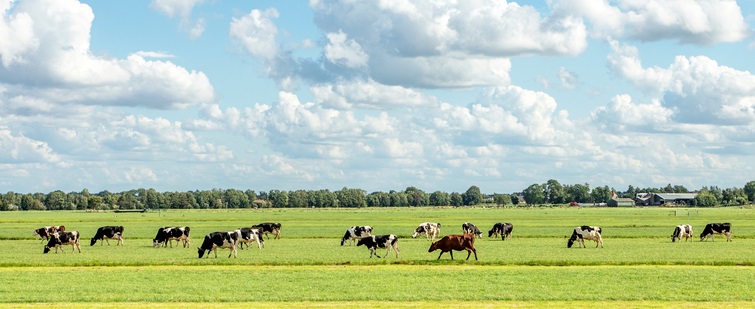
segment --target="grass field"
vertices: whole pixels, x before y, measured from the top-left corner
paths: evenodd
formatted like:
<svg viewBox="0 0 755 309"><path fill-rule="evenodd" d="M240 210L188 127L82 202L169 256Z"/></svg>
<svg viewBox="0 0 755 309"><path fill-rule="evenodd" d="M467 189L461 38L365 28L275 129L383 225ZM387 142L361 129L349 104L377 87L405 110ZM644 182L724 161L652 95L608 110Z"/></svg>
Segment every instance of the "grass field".
<svg viewBox="0 0 755 309"><path fill-rule="evenodd" d="M171 211L123 214L71 212L5 212L0 219L0 278L0 307L67 305L89 307L211 307L217 304L227 307L460 307L580 307L587 306L635 308L660 307L755 307L755 210L744 208L688 209L644 208L539 208L514 209L450 208L392 208L384 209L286 209L210 211ZM424 221L442 222L442 235L460 232L463 221L473 222L485 233L496 222L511 222L514 226L513 239L505 241L485 237L475 243L480 261L465 261L466 252L456 252L454 262L446 255L438 262L438 252L428 253L429 240L410 238L414 227ZM268 240L264 249L239 250L238 259L227 258L228 250L219 251L218 258L198 259L195 251L205 233L223 231L267 221L282 222L282 240ZM399 235L400 258L391 253L386 259L370 259L367 248L338 245L347 226L372 224L375 233ZM82 234L82 253L60 253L42 254L43 244L32 236L33 228L61 224ZM700 242L698 237L688 242L671 243L670 236L675 224L690 223L698 236L706 222L732 222L733 243L719 236L715 242ZM151 240L160 226L187 225L192 228L192 248L152 248ZM574 226L602 225L605 248L596 250L590 241L587 248L566 248L566 237ZM124 225L125 247L88 244L98 226ZM52 295L40 284L71 292Z"/></svg>

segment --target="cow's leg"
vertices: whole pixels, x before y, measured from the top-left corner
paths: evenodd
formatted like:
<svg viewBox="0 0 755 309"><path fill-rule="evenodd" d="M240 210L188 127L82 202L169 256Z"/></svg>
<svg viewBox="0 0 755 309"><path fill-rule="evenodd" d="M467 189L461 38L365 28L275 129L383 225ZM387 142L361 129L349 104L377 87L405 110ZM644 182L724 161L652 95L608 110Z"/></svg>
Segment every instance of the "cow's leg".
<svg viewBox="0 0 755 309"><path fill-rule="evenodd" d="M731 233L730 232L726 232L725 234L727 237L727 242L732 241L731 237Z"/></svg>
<svg viewBox="0 0 755 309"><path fill-rule="evenodd" d="M444 252L442 250L439 255L437 260L440 260L441 257Z"/></svg>
<svg viewBox="0 0 755 309"><path fill-rule="evenodd" d="M472 251L470 249L466 249L467 253L468 251L468 255L466 259L467 261L471 255Z"/></svg>
<svg viewBox="0 0 755 309"><path fill-rule="evenodd" d="M378 258L382 258L377 254L376 249L374 246L373 248L371 248L372 253L374 253L374 255Z"/></svg>
<svg viewBox="0 0 755 309"><path fill-rule="evenodd" d="M398 245L397 243L393 245L393 246L395 253L397 259L399 256L399 250Z"/></svg>
<svg viewBox="0 0 755 309"><path fill-rule="evenodd" d="M452 261L453 259L453 250L451 250L449 251L451 258Z"/></svg>
<svg viewBox="0 0 755 309"><path fill-rule="evenodd" d="M217 258L217 247L216 247L214 248L213 249L213 250L215 254L215 258Z"/></svg>

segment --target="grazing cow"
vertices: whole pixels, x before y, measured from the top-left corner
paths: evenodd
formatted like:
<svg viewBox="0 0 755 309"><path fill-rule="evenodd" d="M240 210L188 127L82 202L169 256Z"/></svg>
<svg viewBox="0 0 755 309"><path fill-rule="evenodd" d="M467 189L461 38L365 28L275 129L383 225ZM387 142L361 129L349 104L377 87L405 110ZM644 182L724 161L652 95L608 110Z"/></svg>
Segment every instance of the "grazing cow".
<svg viewBox="0 0 755 309"><path fill-rule="evenodd" d="M234 231L238 234L238 242L239 246L243 251L245 243L249 248L249 243L256 242L260 251L264 246L264 238L263 240L262 235L261 229L257 228L251 228L247 227L245 228L240 228Z"/></svg>
<svg viewBox="0 0 755 309"><path fill-rule="evenodd" d="M499 222L495 224L489 232L489 237L493 236L496 237L499 235L501 235L503 241L508 237L510 238L513 230L513 225L510 223L501 223Z"/></svg>
<svg viewBox="0 0 755 309"><path fill-rule="evenodd" d="M354 242L354 241L364 237L371 236L372 230L373 230L372 226L350 226L346 231L343 237L341 243L342 247L348 239L351 246Z"/></svg>
<svg viewBox="0 0 755 309"><path fill-rule="evenodd" d="M55 233L56 232L65 232L65 226L60 225L62 226L46 226L42 228L35 229L33 235L38 235L41 240L40 244L41 243L46 240L49 240L51 234Z"/></svg>
<svg viewBox="0 0 755 309"><path fill-rule="evenodd" d="M468 252L467 261L472 253L474 253L476 261L477 259L476 249L474 247L474 242L475 238L474 235L468 234L463 235L449 235L445 236L438 241L432 243L428 251L428 252L432 252L436 250L441 250L438 261L444 252L449 252L452 260L453 260L453 250L460 251L465 250Z"/></svg>
<svg viewBox="0 0 755 309"><path fill-rule="evenodd" d="M272 234L274 235L274 239L280 239L280 235L281 223L277 223L267 222L266 223L262 223L252 226L252 228L258 228L262 229L263 233L263 234L267 235L268 234ZM267 237L269 240L269 235Z"/></svg>
<svg viewBox="0 0 755 309"><path fill-rule="evenodd" d="M426 239L434 240L435 238L439 236L441 225L440 223L424 222L419 225L415 230L411 238L415 238L422 234L426 234Z"/></svg>
<svg viewBox="0 0 755 309"><path fill-rule="evenodd" d="M673 242L674 242L678 239L679 241L683 236L685 239L685 243L689 238L693 237L693 231L692 226L688 224L683 224L685 225L680 225L676 226L673 233L671 237L672 241Z"/></svg>
<svg viewBox="0 0 755 309"><path fill-rule="evenodd" d="M726 235L727 241L732 241L730 232L731 228L731 223L710 223L705 226L703 231L700 236L700 241L706 240L709 236L713 242L714 240L714 234L722 234Z"/></svg>
<svg viewBox="0 0 755 309"><path fill-rule="evenodd" d="M202 245L198 249L198 257L202 258L207 250L207 256L209 259L209 251L214 251L215 255L215 258L217 258L217 248L226 248L230 250L229 259L232 255L235 259L237 256L237 250L236 248L239 237L235 230L230 232L215 232L207 234L204 238Z"/></svg>
<svg viewBox="0 0 755 309"><path fill-rule="evenodd" d="M103 240L107 242L108 245L110 245L108 239L117 239L117 245L123 245L123 236L124 226L103 226L98 229L95 236L90 240L90 246L93 246L98 240L101 241Z"/></svg>
<svg viewBox="0 0 755 309"><path fill-rule="evenodd" d="M172 249L172 241L175 240L177 244L182 241L184 249L190 247L190 227L186 226L187 227L165 227L159 228L155 237L153 240L153 247L157 248L163 246L167 248L169 243Z"/></svg>
<svg viewBox="0 0 755 309"><path fill-rule="evenodd" d="M72 252L75 252L77 248L80 254L81 253L80 240L80 234L76 231L69 232L56 232L51 234L48 242L43 251L45 254L52 250L50 249L54 247L57 254L59 246L61 248L61 252L65 253L61 246L65 245L72 245Z"/></svg>
<svg viewBox="0 0 755 309"><path fill-rule="evenodd" d="M462 229L464 234L472 234L478 238L482 238L481 235L482 234L480 230L473 224L468 222L466 222L462 224Z"/></svg>
<svg viewBox="0 0 755 309"><path fill-rule="evenodd" d="M581 226L575 228L571 237L568 241L567 246L569 248L571 248L575 241L579 242L581 245L581 247L586 247L584 243L584 239L596 241L596 249L599 245L603 249L603 243L601 234L602 232L602 228L597 226Z"/></svg>
<svg viewBox="0 0 755 309"><path fill-rule="evenodd" d="M358 246L364 245L371 251L370 258L372 258L373 254L379 258L381 257L376 253L376 248L388 248L384 256L386 258L392 248L394 249L396 256L398 259L399 252L398 243L397 245L398 238L396 235L390 234L389 235L373 236L364 237L358 240L357 245Z"/></svg>

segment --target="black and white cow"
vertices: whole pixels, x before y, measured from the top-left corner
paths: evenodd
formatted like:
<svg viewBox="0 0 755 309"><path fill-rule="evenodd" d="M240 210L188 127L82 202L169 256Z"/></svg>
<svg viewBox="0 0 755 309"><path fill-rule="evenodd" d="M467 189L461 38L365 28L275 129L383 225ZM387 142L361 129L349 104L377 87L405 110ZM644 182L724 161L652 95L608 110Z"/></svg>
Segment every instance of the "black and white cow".
<svg viewBox="0 0 755 309"><path fill-rule="evenodd" d="M490 231L489 229L489 237L493 236L496 237L500 235L502 239L504 242L507 237L510 238L513 230L513 225L510 223L503 223L499 222L495 224L494 225Z"/></svg>
<svg viewBox="0 0 755 309"><path fill-rule="evenodd" d="M190 227L186 226L184 227L163 227L159 228L155 237L153 240L153 247L157 248L163 246L167 248L169 243L172 249L172 241L176 240L176 243L182 242L184 248L190 247Z"/></svg>
<svg viewBox="0 0 755 309"><path fill-rule="evenodd" d="M700 241L706 240L709 236L713 242L714 240L714 234L724 234L727 238L727 242L732 241L731 236L731 223L710 223L705 226L703 231L700 236Z"/></svg>
<svg viewBox="0 0 755 309"><path fill-rule="evenodd" d="M238 234L238 243L240 248L244 250L244 244L246 244L248 249L250 242L256 242L259 250L261 250L264 246L264 240L262 237L262 232L261 228L252 228L246 227L244 228L240 228L234 231Z"/></svg>
<svg viewBox="0 0 755 309"><path fill-rule="evenodd" d="M601 234L602 232L602 228L597 226L581 226L575 228L571 237L568 241L567 246L569 248L571 248L575 241L579 242L581 245L581 247L586 247L584 243L584 239L596 241L596 249L599 245L603 249L603 242Z"/></svg>
<svg viewBox="0 0 755 309"><path fill-rule="evenodd" d="M280 235L281 223L265 222L266 223L262 223L252 226L252 228L258 228L262 229L263 234L267 235L268 234L272 234L274 235L274 239L280 239ZM269 240L269 235L267 237Z"/></svg>
<svg viewBox="0 0 755 309"><path fill-rule="evenodd" d="M691 225L687 224L682 224L684 225L680 225L676 226L671 236L672 242L674 242L678 239L680 241L683 236L685 239L685 243L689 238L693 237L693 230Z"/></svg>
<svg viewBox="0 0 755 309"><path fill-rule="evenodd" d="M468 222L466 222L462 224L462 229L464 234L473 234L475 237L482 238L481 235L482 234L480 230L473 224Z"/></svg>
<svg viewBox="0 0 755 309"><path fill-rule="evenodd" d="M72 252L75 252L77 248L80 254L81 252L80 241L80 234L76 231L69 232L56 232L51 234L48 242L43 251L45 254L52 250L50 249L54 247L57 254L59 246L63 253L65 252L62 247L64 245L72 245Z"/></svg>
<svg viewBox="0 0 755 309"><path fill-rule="evenodd" d="M396 235L390 234L388 235L374 236L370 236L359 239L357 243L358 247L364 245L371 251L370 258L374 255L380 258L380 257L376 252L376 248L388 248L384 256L385 258L389 254L392 247L394 250L397 258L398 258L399 252L398 243L397 245L398 238Z"/></svg>
<svg viewBox="0 0 755 309"><path fill-rule="evenodd" d="M230 232L215 232L207 234L204 238L202 245L198 249L198 257L202 258L207 250L207 256L209 259L209 251L214 251L215 255L215 258L217 258L217 248L225 248L230 250L229 259L232 255L235 259L237 256L237 251L236 247L238 242L238 235L235 230Z"/></svg>
<svg viewBox="0 0 755 309"><path fill-rule="evenodd" d="M372 230L373 230L372 226L350 226L346 231L343 237L341 243L342 247L348 239L349 245L353 245L354 241L372 235Z"/></svg>
<svg viewBox="0 0 755 309"><path fill-rule="evenodd" d="M65 226L60 225L62 226L46 226L41 228L35 229L33 235L35 235L39 236L41 240L40 243L42 243L50 238L50 235L56 232L65 232Z"/></svg>
<svg viewBox="0 0 755 309"><path fill-rule="evenodd" d="M124 226L104 226L97 229L96 235L92 238L90 242L90 246L92 246L98 241L106 241L109 246L109 239L117 239L117 245L123 245L123 238Z"/></svg>
<svg viewBox="0 0 755 309"><path fill-rule="evenodd" d="M419 225L415 230L411 238L415 238L420 235L425 234L426 238L433 240L440 235L441 223L425 222Z"/></svg>

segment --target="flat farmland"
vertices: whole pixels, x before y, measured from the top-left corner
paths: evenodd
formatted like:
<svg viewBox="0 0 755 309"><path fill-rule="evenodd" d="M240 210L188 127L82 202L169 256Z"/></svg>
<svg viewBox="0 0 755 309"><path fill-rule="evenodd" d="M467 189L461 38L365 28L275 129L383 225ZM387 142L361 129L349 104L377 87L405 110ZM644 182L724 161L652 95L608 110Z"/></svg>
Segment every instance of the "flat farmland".
<svg viewBox="0 0 755 309"><path fill-rule="evenodd" d="M701 209L637 208L431 208L302 209L226 210L209 211L183 210L140 213L32 212L5 212L0 219L0 278L0 307L67 305L75 307L214 307L386 307L579 307L584 305L606 307L755 307L755 210L740 207ZM218 258L197 259L197 249L207 232L225 231L262 222L282 222L282 239L267 239L265 248L239 250L237 259L228 258L228 249L218 250ZM456 252L453 262L446 253L440 261L437 252L427 253L430 242L422 237L410 238L415 226L426 221L442 223L441 235L461 233L461 223L473 222L483 231L483 238L476 241L479 260L464 260L467 252ZM339 246L346 228L352 225L373 225L375 234L395 234L399 236L400 257L392 253L385 259L370 258L365 247ZM43 244L31 234L36 227L61 224L82 234L82 253L71 253L71 246L64 247L65 253L42 254ZM191 248L152 248L152 239L160 226L191 226L192 240ZM595 249L595 243L586 240L587 248L566 248L567 237L578 224L603 226L604 249ZM124 225L125 246L88 244L99 225ZM699 235L706 222L731 222L734 242L727 242L719 235L714 242L699 242ZM511 222L514 226L513 239L503 241L485 236L495 222ZM672 244L670 238L674 225L692 223L696 238ZM50 298L46 285L69 291Z"/></svg>

